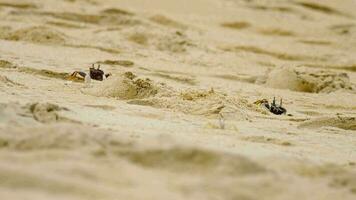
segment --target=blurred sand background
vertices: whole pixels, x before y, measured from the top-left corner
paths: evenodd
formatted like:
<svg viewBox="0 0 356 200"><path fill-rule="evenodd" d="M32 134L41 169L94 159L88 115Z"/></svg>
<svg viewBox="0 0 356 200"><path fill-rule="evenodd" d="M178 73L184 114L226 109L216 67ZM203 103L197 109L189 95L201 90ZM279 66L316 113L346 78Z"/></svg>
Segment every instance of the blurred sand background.
<svg viewBox="0 0 356 200"><path fill-rule="evenodd" d="M356 1L350 0L88 0L0 0L0 200L141 199L248 200L267 199L356 199ZM103 82L93 81L89 87L81 82L68 80L68 74L76 70L87 70L92 63L100 63L103 70L114 75ZM288 115L277 116L252 103L264 98L269 100L282 98Z"/></svg>

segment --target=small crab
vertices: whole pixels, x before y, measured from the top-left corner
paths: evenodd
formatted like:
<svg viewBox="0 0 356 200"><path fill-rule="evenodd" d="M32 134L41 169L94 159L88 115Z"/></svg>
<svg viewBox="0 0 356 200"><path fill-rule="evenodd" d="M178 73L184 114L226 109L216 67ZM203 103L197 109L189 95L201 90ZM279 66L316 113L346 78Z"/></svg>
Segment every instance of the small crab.
<svg viewBox="0 0 356 200"><path fill-rule="evenodd" d="M267 99L257 100L259 101L254 102L254 104L263 106L264 107L270 111L272 113L276 115L279 115L286 114L287 110L286 109L282 107L282 100L281 98L280 103L278 106L276 103L275 97L274 97L273 101L270 105Z"/></svg>
<svg viewBox="0 0 356 200"><path fill-rule="evenodd" d="M102 81L112 75L109 73L105 74L103 70L100 69L100 65L99 64L97 68L94 67L94 64L91 65L93 66L89 68L89 72L90 78L98 81ZM74 79L85 80L85 78L87 75L85 72L81 71L75 71L70 75L70 79Z"/></svg>

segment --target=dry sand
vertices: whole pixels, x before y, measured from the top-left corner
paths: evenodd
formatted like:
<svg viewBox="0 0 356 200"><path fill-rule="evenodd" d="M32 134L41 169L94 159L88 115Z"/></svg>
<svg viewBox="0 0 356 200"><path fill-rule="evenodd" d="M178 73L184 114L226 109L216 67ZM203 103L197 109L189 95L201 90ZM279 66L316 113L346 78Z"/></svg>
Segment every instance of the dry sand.
<svg viewBox="0 0 356 200"><path fill-rule="evenodd" d="M278 199L326 199L356 199L356 13L356 1L348 0L121 0L0 0L0 199L22 200L59 199L63 200L114 199L205 199L237 200ZM87 70L92 63L101 63L102 69L114 75L102 82L92 81L89 86L79 81L68 81L68 74L76 70ZM265 98L270 100L274 97L283 98L288 115L276 116L252 103Z"/></svg>

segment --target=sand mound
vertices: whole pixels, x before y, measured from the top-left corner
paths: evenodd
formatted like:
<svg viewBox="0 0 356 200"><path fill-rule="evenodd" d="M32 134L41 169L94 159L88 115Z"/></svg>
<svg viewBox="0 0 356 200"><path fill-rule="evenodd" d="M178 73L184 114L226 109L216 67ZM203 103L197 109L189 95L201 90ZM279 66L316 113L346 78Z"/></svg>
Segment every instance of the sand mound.
<svg viewBox="0 0 356 200"><path fill-rule="evenodd" d="M315 129L323 127L334 127L346 130L356 130L356 118L354 117L346 117L339 116L335 117L325 117L313 119L309 121L303 123L299 125L299 128L304 128Z"/></svg>
<svg viewBox="0 0 356 200"><path fill-rule="evenodd" d="M42 26L34 26L28 28L20 29L9 34L5 39L9 40L22 41L45 44L57 44L57 45L61 44L65 44L67 36L64 34L56 30Z"/></svg>
<svg viewBox="0 0 356 200"><path fill-rule="evenodd" d="M127 103L132 104L150 106L157 108L163 108L181 112L188 114L198 115L215 116L222 114L227 118L231 118L237 120L244 120L248 119L248 115L246 112L247 105L245 101L241 98L228 96L224 94L214 91L213 89L209 90L194 90L189 89L181 91L171 90L167 90L151 98L130 101Z"/></svg>
<svg viewBox="0 0 356 200"><path fill-rule="evenodd" d="M144 98L152 96L158 93L158 87L149 79L145 79L137 78L134 74L130 72L126 72L126 73L114 75L114 76L101 84L96 86L92 88L83 89L82 92L91 95L101 97L111 97L118 98L123 100Z"/></svg>
<svg viewBox="0 0 356 200"><path fill-rule="evenodd" d="M273 88L288 89L294 91L316 93L328 93L343 89L344 90L354 90L348 76L346 73L338 73L330 71L319 70L315 70L307 69L302 67L294 68L281 67L273 70L267 74L266 85Z"/></svg>
<svg viewBox="0 0 356 200"><path fill-rule="evenodd" d="M157 108L161 108L168 109L194 115L211 115L226 114L226 116L233 116L234 119L247 119L248 115L244 112L247 107L247 102L240 98L236 97L231 97L221 93L215 92L213 89L209 90L192 90L190 89L179 91L169 87L162 83L156 83L149 79L145 79L139 78L134 74L130 72L126 72L126 73L114 75L113 77L91 88L86 88L82 89L82 93L100 97L111 97L123 100L129 100L128 103L138 105L149 106Z"/></svg>

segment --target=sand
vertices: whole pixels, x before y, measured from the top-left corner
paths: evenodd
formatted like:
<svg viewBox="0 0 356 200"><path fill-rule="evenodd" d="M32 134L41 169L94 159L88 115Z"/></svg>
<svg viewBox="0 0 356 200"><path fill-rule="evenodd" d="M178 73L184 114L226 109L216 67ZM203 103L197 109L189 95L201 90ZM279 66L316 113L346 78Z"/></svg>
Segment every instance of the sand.
<svg viewBox="0 0 356 200"><path fill-rule="evenodd" d="M24 200L58 199L178 199L229 199L234 200L281 199L356 199L356 16L354 12L356 2L351 0L292 0L285 1L271 0L102 0L0 0L0 199ZM92 80L90 84L68 77L73 71L82 70L87 72L92 63L100 64L103 70L113 75L101 82ZM287 110L287 115L275 116L253 102L263 99L270 100L283 98L283 105Z"/></svg>

